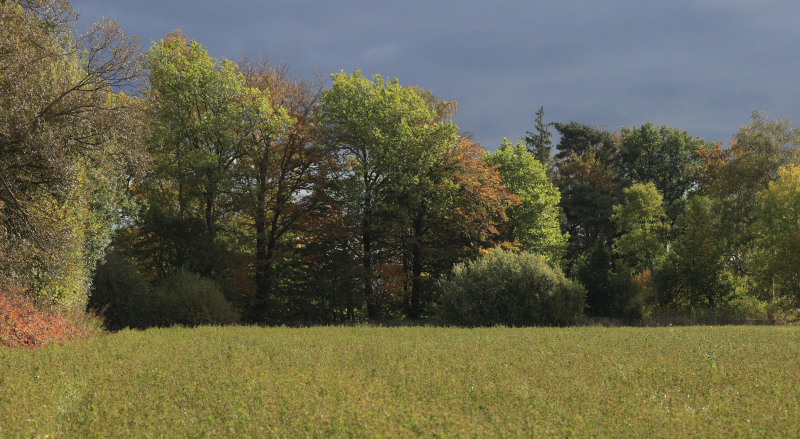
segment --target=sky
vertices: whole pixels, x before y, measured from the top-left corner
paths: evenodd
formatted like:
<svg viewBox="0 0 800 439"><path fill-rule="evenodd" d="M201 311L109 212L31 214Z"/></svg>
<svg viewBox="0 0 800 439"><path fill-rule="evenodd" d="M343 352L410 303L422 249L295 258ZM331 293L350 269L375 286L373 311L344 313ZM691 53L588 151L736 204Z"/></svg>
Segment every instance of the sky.
<svg viewBox="0 0 800 439"><path fill-rule="evenodd" d="M463 132L471 132L488 149L496 149L504 137L516 142L533 129L536 110L544 105L546 122L577 122L604 127L612 131L649 122L681 129L710 141L728 141L756 110L792 120L800 114L800 3L796 0L370 0L313 1L309 0L135 0L71 0L83 23L109 18L118 21L127 33L140 37L145 48L177 28L206 47L216 58L264 57L271 62L287 65L293 75L307 78L360 68L366 75L378 74L430 90L441 99L458 101L459 108L454 120Z"/></svg>

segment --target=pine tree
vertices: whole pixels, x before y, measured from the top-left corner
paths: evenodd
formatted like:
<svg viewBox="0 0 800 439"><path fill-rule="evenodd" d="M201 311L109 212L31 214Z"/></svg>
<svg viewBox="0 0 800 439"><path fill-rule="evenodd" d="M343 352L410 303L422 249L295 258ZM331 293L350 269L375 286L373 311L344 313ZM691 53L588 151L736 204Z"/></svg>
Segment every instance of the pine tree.
<svg viewBox="0 0 800 439"><path fill-rule="evenodd" d="M552 144L551 138L552 134L548 128L551 124L547 124L543 123L544 109L542 105L536 114L535 125L535 132L526 131L527 136L524 139L529 152L533 153L538 160L545 165L549 172Z"/></svg>

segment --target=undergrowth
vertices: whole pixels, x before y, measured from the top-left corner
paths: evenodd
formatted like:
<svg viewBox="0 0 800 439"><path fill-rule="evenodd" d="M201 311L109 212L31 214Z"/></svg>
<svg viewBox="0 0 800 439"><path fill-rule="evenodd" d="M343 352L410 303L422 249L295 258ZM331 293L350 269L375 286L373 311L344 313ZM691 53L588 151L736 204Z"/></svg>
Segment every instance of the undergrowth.
<svg viewBox="0 0 800 439"><path fill-rule="evenodd" d="M10 347L38 347L54 343L62 343L74 340L87 338L102 332L101 325L98 318L84 312L80 308L64 309L57 309L38 304L33 300L20 293L10 293L0 292L0 345Z"/></svg>

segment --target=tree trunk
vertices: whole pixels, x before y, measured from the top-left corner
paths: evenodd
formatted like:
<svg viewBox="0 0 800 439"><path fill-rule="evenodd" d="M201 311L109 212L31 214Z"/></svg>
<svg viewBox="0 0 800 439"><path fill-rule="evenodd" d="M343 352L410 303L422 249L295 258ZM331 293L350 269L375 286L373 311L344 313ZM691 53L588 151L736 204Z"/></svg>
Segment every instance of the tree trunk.
<svg viewBox="0 0 800 439"><path fill-rule="evenodd" d="M254 213L256 238L255 281L256 293L253 315L254 320L258 322L264 322L267 316L268 300L271 293L272 273L272 266L267 231L267 216L268 212L266 204L267 194L269 190L269 182L265 157L262 157L258 170L257 179L258 183Z"/></svg>
<svg viewBox="0 0 800 439"><path fill-rule="evenodd" d="M206 196L205 219L207 230L209 237L212 241L215 240L217 231L216 226L213 215L214 205L213 195L209 193Z"/></svg>
<svg viewBox="0 0 800 439"><path fill-rule="evenodd" d="M183 183L179 181L178 186L178 204L179 218L182 219L184 218L185 207L184 198L184 194Z"/></svg>
<svg viewBox="0 0 800 439"><path fill-rule="evenodd" d="M420 318L422 312L421 305L421 298L422 282L421 278L422 270L422 250L419 242L415 239L412 251L412 284L410 306L408 317L414 319Z"/></svg>
<svg viewBox="0 0 800 439"><path fill-rule="evenodd" d="M346 319L351 322L355 321L354 307L353 298L353 292L349 287L346 294Z"/></svg>
<svg viewBox="0 0 800 439"><path fill-rule="evenodd" d="M281 214L281 210L274 210L266 241L266 247L262 258L259 262L262 270L261 287L265 305L268 299L274 294L273 287L275 275L275 269L274 260L276 255L278 222ZM268 309L265 307L262 312L262 318L266 320Z"/></svg>
<svg viewBox="0 0 800 439"><path fill-rule="evenodd" d="M255 212L256 247L255 270L255 301L253 313L253 317L255 321L260 322L264 321L266 315L270 286L269 271L270 271L267 253L266 224L267 224L266 211L264 204L264 195L260 190L257 196L257 206Z"/></svg>
<svg viewBox="0 0 800 439"><path fill-rule="evenodd" d="M364 295L366 303L368 316L370 320L377 320L380 316L380 309L375 296L373 287L372 264L372 237L370 231L369 211L365 211L362 223L362 242L363 248L362 267L364 271Z"/></svg>
<svg viewBox="0 0 800 439"><path fill-rule="evenodd" d="M410 302L410 307L407 314L408 318L417 319L422 315L421 299L422 281L421 277L423 266L423 258L421 242L424 233L423 226L423 222L422 218L425 213L421 213L416 219L414 223L414 235L412 239L412 284Z"/></svg>

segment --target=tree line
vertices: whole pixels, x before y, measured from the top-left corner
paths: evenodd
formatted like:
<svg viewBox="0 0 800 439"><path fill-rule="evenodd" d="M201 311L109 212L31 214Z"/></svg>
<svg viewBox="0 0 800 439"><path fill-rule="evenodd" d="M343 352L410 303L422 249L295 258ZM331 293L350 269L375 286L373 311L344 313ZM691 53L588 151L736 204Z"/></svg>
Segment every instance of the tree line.
<svg viewBox="0 0 800 439"><path fill-rule="evenodd" d="M614 131L575 122L545 122L542 107L525 139L500 145L491 153L451 121L458 105L427 90L358 71L333 73L330 84L293 78L286 69L259 59L217 60L200 44L176 30L144 51L112 21L96 24L83 38L75 35L75 14L65 0L27 0L0 3L0 248L0 289L27 293L44 303L88 307L104 313L111 327L233 322L304 323L453 316L460 308L476 315L502 302L505 294L527 296L506 308L551 307L549 324L573 323L575 314L633 322L661 316L771 320L788 319L800 300L800 162L797 146L800 130L786 121L756 113L726 147L673 128L649 124ZM517 287L493 292L495 299L468 291L478 273L500 285L526 273ZM536 323L537 310L510 324ZM490 318L460 318L450 320L486 324ZM549 291L534 301L522 290Z"/></svg>

